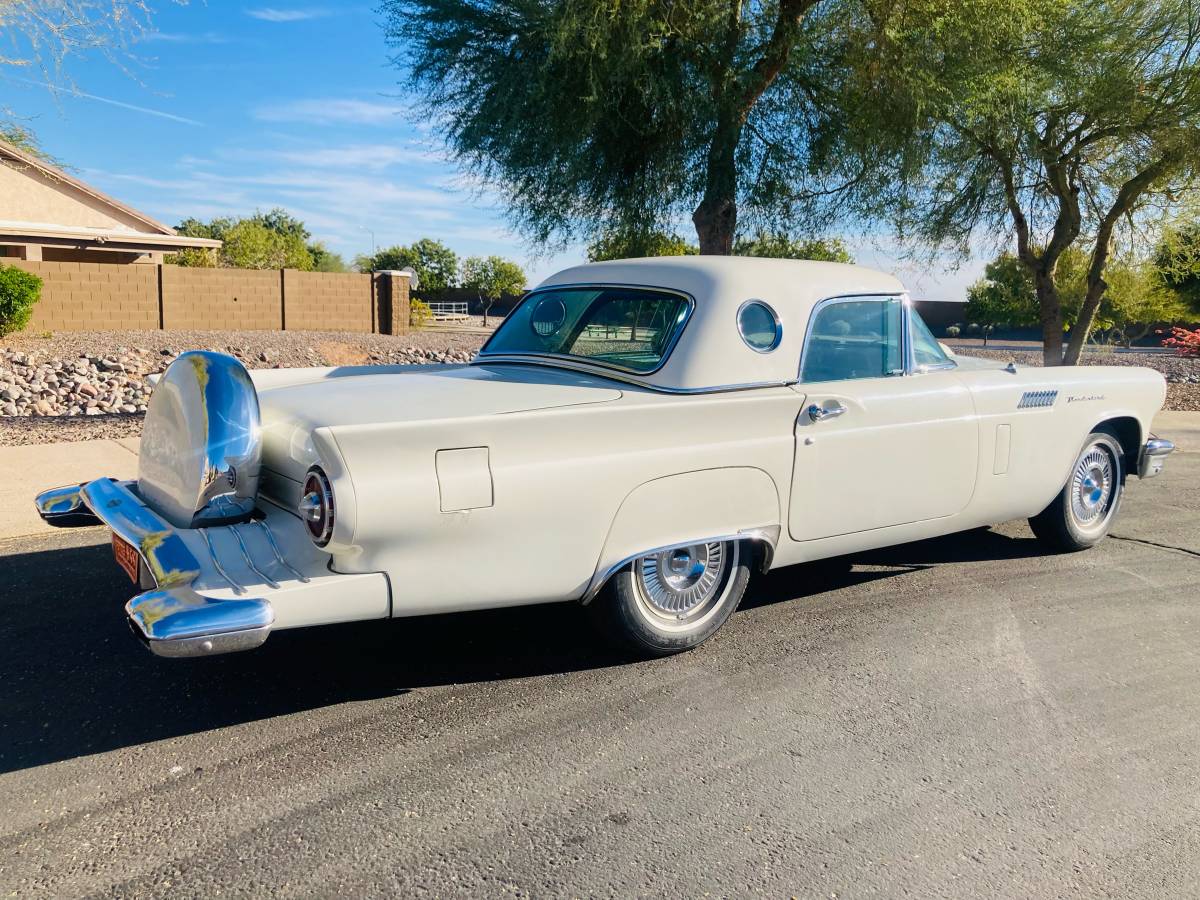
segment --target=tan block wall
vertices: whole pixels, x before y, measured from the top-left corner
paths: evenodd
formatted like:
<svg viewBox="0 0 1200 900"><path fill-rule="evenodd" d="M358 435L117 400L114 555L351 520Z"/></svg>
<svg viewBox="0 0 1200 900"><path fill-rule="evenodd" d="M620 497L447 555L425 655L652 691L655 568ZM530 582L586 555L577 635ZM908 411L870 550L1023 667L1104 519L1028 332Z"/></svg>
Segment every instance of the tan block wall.
<svg viewBox="0 0 1200 900"><path fill-rule="evenodd" d="M54 261L28 261L5 257L3 264L17 266L40 276L45 284L27 331L155 330L159 328L201 330L336 330L401 334L408 330L409 301L407 279L368 275L357 273L322 273L270 270L211 269L152 265Z"/></svg>
<svg viewBox="0 0 1200 900"><path fill-rule="evenodd" d="M69 262L40 262L6 259L4 264L15 266L38 275L43 281L43 289L27 330L31 332L52 331L155 329L159 328L157 273L156 266Z"/></svg>
<svg viewBox="0 0 1200 900"><path fill-rule="evenodd" d="M284 270L285 321L287 330L330 330L371 333L373 327L371 275L359 273L325 273Z"/></svg>
<svg viewBox="0 0 1200 900"><path fill-rule="evenodd" d="M210 269L163 265L162 272L163 327L167 329L240 330L279 330L281 326L281 275L279 270Z"/></svg>

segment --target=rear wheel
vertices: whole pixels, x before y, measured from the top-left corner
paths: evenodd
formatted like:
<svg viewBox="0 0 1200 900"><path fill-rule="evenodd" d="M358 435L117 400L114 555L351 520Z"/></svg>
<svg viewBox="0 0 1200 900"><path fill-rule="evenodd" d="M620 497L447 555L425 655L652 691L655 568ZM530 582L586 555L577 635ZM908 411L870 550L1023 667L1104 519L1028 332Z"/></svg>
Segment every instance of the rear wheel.
<svg viewBox="0 0 1200 900"><path fill-rule="evenodd" d="M592 619L607 636L622 646L644 656L664 656L688 650L700 644L718 630L740 602L749 579L752 554L747 546L737 541L694 544L657 552L639 558L611 577L600 593L587 608Z"/></svg>
<svg viewBox="0 0 1200 900"><path fill-rule="evenodd" d="M1071 552L1091 548L1108 534L1120 504L1125 476L1123 451L1117 439L1107 432L1095 432L1089 435L1072 468L1067 483L1045 510L1029 520L1032 531L1042 542L1059 551Z"/></svg>

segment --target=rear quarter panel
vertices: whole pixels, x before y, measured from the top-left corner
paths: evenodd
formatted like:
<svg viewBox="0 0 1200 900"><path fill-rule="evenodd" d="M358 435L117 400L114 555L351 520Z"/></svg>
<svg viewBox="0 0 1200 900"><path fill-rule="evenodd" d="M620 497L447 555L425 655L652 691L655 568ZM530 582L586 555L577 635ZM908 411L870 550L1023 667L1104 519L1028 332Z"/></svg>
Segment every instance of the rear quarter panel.
<svg viewBox="0 0 1200 900"><path fill-rule="evenodd" d="M385 571L391 582L395 616L564 600L582 596L598 567L643 540L654 546L711 536L706 529L733 530L781 523L780 504L789 484L793 449L792 424L804 398L786 387L711 395L673 396L632 389L614 403L447 420L330 429L352 480L356 511L350 547L333 557L339 571ZM494 494L492 506L443 513L435 461L438 450L486 447ZM686 473L713 473L668 483L678 491L647 489L630 499L642 486ZM628 499L629 512L617 517Z"/></svg>

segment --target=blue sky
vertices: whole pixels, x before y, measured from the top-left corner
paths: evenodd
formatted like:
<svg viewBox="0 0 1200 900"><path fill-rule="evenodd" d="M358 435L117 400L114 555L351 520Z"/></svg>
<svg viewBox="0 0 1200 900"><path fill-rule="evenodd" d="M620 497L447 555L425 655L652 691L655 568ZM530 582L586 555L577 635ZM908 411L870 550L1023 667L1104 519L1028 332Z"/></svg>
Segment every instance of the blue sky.
<svg viewBox="0 0 1200 900"><path fill-rule="evenodd" d="M349 260L375 243L381 247L429 236L445 241L461 255L497 253L521 261L533 284L556 269L584 260L582 246L548 255L508 229L500 202L448 162L427 126L407 113L373 5L201 2L157 4L153 31L133 49L137 58L123 69L100 57L71 59L65 70L78 92L52 92L9 68L3 75L6 104L32 127L47 150L97 187L171 225L190 215L204 219L281 206L302 218L316 237ZM918 269L875 246L857 242L852 247L859 262L896 272L917 296L956 300L982 269L975 260L956 271Z"/></svg>

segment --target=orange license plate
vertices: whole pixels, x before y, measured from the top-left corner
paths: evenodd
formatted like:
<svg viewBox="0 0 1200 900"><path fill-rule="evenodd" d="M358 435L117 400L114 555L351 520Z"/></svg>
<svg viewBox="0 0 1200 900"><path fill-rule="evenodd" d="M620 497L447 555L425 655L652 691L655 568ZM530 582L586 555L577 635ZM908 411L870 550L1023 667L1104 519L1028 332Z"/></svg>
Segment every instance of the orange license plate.
<svg viewBox="0 0 1200 900"><path fill-rule="evenodd" d="M112 545L114 556L116 561L135 584L139 583L139 576L140 558L134 547L115 533L112 533Z"/></svg>

